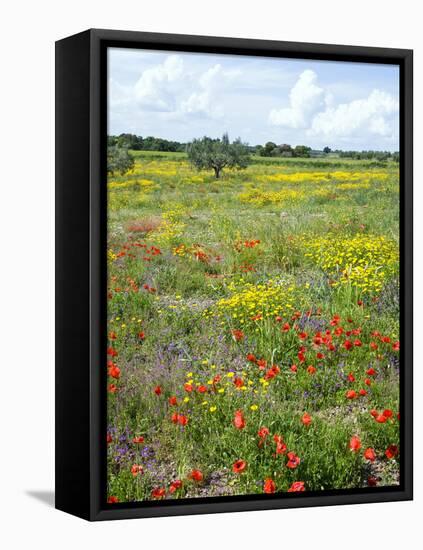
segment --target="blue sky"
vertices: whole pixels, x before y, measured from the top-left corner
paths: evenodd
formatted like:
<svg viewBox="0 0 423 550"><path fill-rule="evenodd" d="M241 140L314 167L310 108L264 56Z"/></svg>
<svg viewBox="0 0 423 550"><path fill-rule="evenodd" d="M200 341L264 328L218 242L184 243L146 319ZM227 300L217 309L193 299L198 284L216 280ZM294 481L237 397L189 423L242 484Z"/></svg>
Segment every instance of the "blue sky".
<svg viewBox="0 0 423 550"><path fill-rule="evenodd" d="M221 137L223 132L228 132L231 139L238 137L252 145L273 141L278 144L287 143L292 145L303 144L319 149L327 145L334 149L373 149L394 151L399 149L399 70L397 66L352 63L206 54L199 54L111 48L108 52L109 81L108 90L108 134L133 133L144 137L149 135L185 142L201 136Z"/></svg>

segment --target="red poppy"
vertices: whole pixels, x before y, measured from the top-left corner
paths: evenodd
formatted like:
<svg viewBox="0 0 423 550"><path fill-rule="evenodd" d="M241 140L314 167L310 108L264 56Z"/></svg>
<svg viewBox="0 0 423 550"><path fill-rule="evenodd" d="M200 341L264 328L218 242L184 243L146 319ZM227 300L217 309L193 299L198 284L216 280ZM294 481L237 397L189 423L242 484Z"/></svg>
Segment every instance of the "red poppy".
<svg viewBox="0 0 423 550"><path fill-rule="evenodd" d="M351 373L350 372L347 376L347 380L350 382L354 382L355 380L355 378L353 374Z"/></svg>
<svg viewBox="0 0 423 550"><path fill-rule="evenodd" d="M119 499L115 496L109 496L107 500L108 503L111 504L118 503L119 501Z"/></svg>
<svg viewBox="0 0 423 550"><path fill-rule="evenodd" d="M360 396L364 396L367 395L367 391L363 389L360 389L359 392Z"/></svg>
<svg viewBox="0 0 423 550"><path fill-rule="evenodd" d="M118 353L114 348L110 347L107 348L107 353L109 356L114 357L118 355Z"/></svg>
<svg viewBox="0 0 423 550"><path fill-rule="evenodd" d="M170 484L169 491L172 494L176 492L177 490L181 488L183 484L181 480L175 480Z"/></svg>
<svg viewBox="0 0 423 550"><path fill-rule="evenodd" d="M243 460L239 459L233 464L232 471L235 473L241 473L246 469L247 465L247 463Z"/></svg>
<svg viewBox="0 0 423 550"><path fill-rule="evenodd" d="M391 338L389 337L383 337L381 338L382 342L387 343L391 343Z"/></svg>
<svg viewBox="0 0 423 550"><path fill-rule="evenodd" d="M231 330L232 335L235 341L239 341L243 339L244 338L244 334L242 330L236 329L232 329L234 330Z"/></svg>
<svg viewBox="0 0 423 550"><path fill-rule="evenodd" d="M254 354L249 353L246 357L249 362L256 362L256 358Z"/></svg>
<svg viewBox="0 0 423 550"><path fill-rule="evenodd" d="M297 365L293 364L292 366L291 364L290 370L295 373L295 371L296 373L298 368Z"/></svg>
<svg viewBox="0 0 423 550"><path fill-rule="evenodd" d="M343 344L343 346L346 350L350 350L353 346L353 344L350 340L346 340Z"/></svg>
<svg viewBox="0 0 423 550"><path fill-rule="evenodd" d="M264 493L268 494L272 494L275 493L276 489L276 487L275 482L270 478L268 478L264 480L264 485L263 489Z"/></svg>
<svg viewBox="0 0 423 550"><path fill-rule="evenodd" d="M173 413L171 417L171 421L175 424L179 422L178 421L179 415L177 413Z"/></svg>
<svg viewBox="0 0 423 550"><path fill-rule="evenodd" d="M233 381L234 385L238 388L244 386L244 382L242 378L236 377L235 377Z"/></svg>
<svg viewBox="0 0 423 550"><path fill-rule="evenodd" d="M246 423L244 418L243 413L241 410L237 410L235 413L233 423L235 427L236 428L240 430L244 428L245 428Z"/></svg>
<svg viewBox="0 0 423 550"><path fill-rule="evenodd" d="M307 339L308 335L306 332L302 332L298 334L298 337L302 340L303 340Z"/></svg>
<svg viewBox="0 0 423 550"><path fill-rule="evenodd" d="M295 481L297 482L293 482L291 486L288 490L288 492L304 492L305 490L305 483L302 481Z"/></svg>
<svg viewBox="0 0 423 550"><path fill-rule="evenodd" d="M197 387L197 391L200 393L206 393L207 391L207 387L203 385L201 385Z"/></svg>
<svg viewBox="0 0 423 550"><path fill-rule="evenodd" d="M382 414L387 418L392 418L393 414L393 411L389 409L385 409Z"/></svg>
<svg viewBox="0 0 423 550"><path fill-rule="evenodd" d="M109 334L109 339L114 340L118 339L117 338L117 336L116 332L112 331Z"/></svg>
<svg viewBox="0 0 423 550"><path fill-rule="evenodd" d="M317 359L321 359L320 360L325 358L324 354L320 352L319 351L316 355Z"/></svg>
<svg viewBox="0 0 423 550"><path fill-rule="evenodd" d="M375 418L376 422L381 423L385 423L387 421L387 417L383 414L378 414Z"/></svg>
<svg viewBox="0 0 423 550"><path fill-rule="evenodd" d="M367 386L370 386L372 382L371 379L367 378L366 377L365 381L364 381Z"/></svg>
<svg viewBox="0 0 423 550"><path fill-rule="evenodd" d="M267 361L263 359L260 359L256 361L256 363L261 371L265 369L267 365Z"/></svg>
<svg viewBox="0 0 423 550"><path fill-rule="evenodd" d="M107 444L109 444L113 441L112 437L110 433L107 433Z"/></svg>
<svg viewBox="0 0 423 550"><path fill-rule="evenodd" d="M305 426L309 426L312 422L312 418L308 413L304 413L301 419L301 421Z"/></svg>
<svg viewBox="0 0 423 550"><path fill-rule="evenodd" d="M189 393L192 392L193 388L193 387L192 383L188 383L188 382L184 384L184 387L185 391Z"/></svg>
<svg viewBox="0 0 423 550"><path fill-rule="evenodd" d="M392 344L392 350L395 351L399 351L400 349L400 343L401 342L397 341Z"/></svg>
<svg viewBox="0 0 423 550"><path fill-rule="evenodd" d="M369 487L373 487L377 485L379 479L373 476L369 476L367 480L367 483Z"/></svg>
<svg viewBox="0 0 423 550"><path fill-rule="evenodd" d="M258 436L262 439L265 439L270 433L269 429L266 427L261 427L258 432Z"/></svg>
<svg viewBox="0 0 423 550"><path fill-rule="evenodd" d="M373 408L370 412L371 416L373 416L375 419L378 415L378 411L374 409Z"/></svg>
<svg viewBox="0 0 423 550"><path fill-rule="evenodd" d="M131 468L131 472L134 477L138 475L143 473L143 469L141 465L134 464Z"/></svg>
<svg viewBox="0 0 423 550"><path fill-rule="evenodd" d="M287 450L287 446L283 440L283 438L282 437L278 435L274 435L274 438L273 438L276 444L276 455L281 454L285 454Z"/></svg>
<svg viewBox="0 0 423 550"><path fill-rule="evenodd" d="M200 470L196 469L194 469L186 476L194 481L201 482L203 479L203 474Z"/></svg>
<svg viewBox="0 0 423 550"><path fill-rule="evenodd" d="M177 404L177 400L176 396L173 396L169 397L168 401L171 406L176 406Z"/></svg>
<svg viewBox="0 0 423 550"><path fill-rule="evenodd" d="M295 469L300 463L300 459L294 452L290 452L287 454L288 460L286 466L291 469Z"/></svg>
<svg viewBox="0 0 423 550"><path fill-rule="evenodd" d="M109 374L112 378L119 379L121 370L115 365L109 369Z"/></svg>
<svg viewBox="0 0 423 550"><path fill-rule="evenodd" d="M304 363L306 359L304 352L300 351L299 350L297 357L298 355L298 359L300 363Z"/></svg>
<svg viewBox="0 0 423 550"><path fill-rule="evenodd" d="M117 392L118 390L118 388L115 384L111 383L110 385L109 383L108 389L109 393L113 393L112 394Z"/></svg>
<svg viewBox="0 0 423 550"><path fill-rule="evenodd" d="M311 375L315 374L316 372L316 368L312 365L311 365L307 367L307 372Z"/></svg>
<svg viewBox="0 0 423 550"><path fill-rule="evenodd" d="M346 398L349 399L353 399L357 397L357 393L353 390L348 390L346 393Z"/></svg>
<svg viewBox="0 0 423 550"><path fill-rule="evenodd" d="M376 373L375 369L373 368L369 368L366 372L366 374L370 376L374 376Z"/></svg>
<svg viewBox="0 0 423 550"><path fill-rule="evenodd" d="M145 333L142 331L138 333L139 340L140 339L142 340L145 339Z"/></svg>
<svg viewBox="0 0 423 550"><path fill-rule="evenodd" d="M177 422L182 426L186 426L188 422L188 418L185 415L179 414L177 418Z"/></svg>
<svg viewBox="0 0 423 550"><path fill-rule="evenodd" d="M367 448L364 452L363 454L364 458L372 462L376 459L376 455L374 449L372 448Z"/></svg>
<svg viewBox="0 0 423 550"><path fill-rule="evenodd" d="M354 435L355 436L352 436L350 440L349 447L352 451L356 452L360 450L361 446L361 442L359 437Z"/></svg>
<svg viewBox="0 0 423 550"><path fill-rule="evenodd" d="M157 396L160 396L162 393L162 389L160 385L159 385L155 387L154 392Z"/></svg>
<svg viewBox="0 0 423 550"><path fill-rule="evenodd" d="M290 330L290 326L289 323L285 323L282 327L282 329L281 327L282 332L288 332Z"/></svg>
<svg viewBox="0 0 423 550"><path fill-rule="evenodd" d="M332 321L331 319L330 324L332 326L337 326L340 320L340 316L336 314L332 317Z"/></svg>
<svg viewBox="0 0 423 550"><path fill-rule="evenodd" d="M137 436L133 438L133 443L138 444L142 444L144 441L144 437L142 436Z"/></svg>
<svg viewBox="0 0 423 550"><path fill-rule="evenodd" d="M166 489L164 488L156 488L152 490L151 494L152 498L156 499L160 499L164 498L166 493Z"/></svg>
<svg viewBox="0 0 423 550"><path fill-rule="evenodd" d="M376 350L378 349L378 345L374 342L370 342L370 346L372 350Z"/></svg>
<svg viewBox="0 0 423 550"><path fill-rule="evenodd" d="M385 452L386 457L389 459L391 459L397 456L398 452L398 447L395 445L389 445Z"/></svg>

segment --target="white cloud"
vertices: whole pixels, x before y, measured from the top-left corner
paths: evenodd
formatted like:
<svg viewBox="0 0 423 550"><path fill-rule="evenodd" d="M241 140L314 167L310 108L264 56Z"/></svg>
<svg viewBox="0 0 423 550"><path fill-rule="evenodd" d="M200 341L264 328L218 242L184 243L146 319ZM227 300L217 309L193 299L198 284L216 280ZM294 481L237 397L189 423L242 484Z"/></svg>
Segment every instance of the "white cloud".
<svg viewBox="0 0 423 550"><path fill-rule="evenodd" d="M333 107L329 107L324 111L317 114L314 118L308 133L311 136L319 135L327 137L349 137L363 133L377 135L383 137L390 137L395 134L396 128L393 124L397 122L397 114L399 110L399 101L386 92L376 89L374 89L367 98L354 100L348 103L344 103Z"/></svg>
<svg viewBox="0 0 423 550"><path fill-rule="evenodd" d="M325 93L324 89L317 85L317 76L315 72L311 70L305 70L300 76L296 83L291 90L289 96L290 107L270 110L269 119L270 123L277 126L282 126L295 129L307 129L314 115L325 106L330 96Z"/></svg>
<svg viewBox="0 0 423 550"><path fill-rule="evenodd" d="M160 64L145 70L135 85L134 92L136 100L141 107L148 110L159 111L170 111L174 109L175 85L182 77L184 69L183 59L178 55L170 55Z"/></svg>

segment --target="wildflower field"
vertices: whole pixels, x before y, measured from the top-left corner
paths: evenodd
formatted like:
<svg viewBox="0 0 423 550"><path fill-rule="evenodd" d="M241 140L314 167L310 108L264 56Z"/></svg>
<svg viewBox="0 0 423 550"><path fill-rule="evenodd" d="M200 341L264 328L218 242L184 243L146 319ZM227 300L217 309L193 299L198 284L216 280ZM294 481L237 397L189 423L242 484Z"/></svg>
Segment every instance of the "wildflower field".
<svg viewBox="0 0 423 550"><path fill-rule="evenodd" d="M335 158L299 159L255 158L247 170L225 170L219 180L210 172L194 171L183 153L133 152L136 166L124 176L108 176L108 356L107 367L108 423L107 434L108 496L109 503L160 499L263 494L399 485L399 166L393 162L352 161Z"/></svg>

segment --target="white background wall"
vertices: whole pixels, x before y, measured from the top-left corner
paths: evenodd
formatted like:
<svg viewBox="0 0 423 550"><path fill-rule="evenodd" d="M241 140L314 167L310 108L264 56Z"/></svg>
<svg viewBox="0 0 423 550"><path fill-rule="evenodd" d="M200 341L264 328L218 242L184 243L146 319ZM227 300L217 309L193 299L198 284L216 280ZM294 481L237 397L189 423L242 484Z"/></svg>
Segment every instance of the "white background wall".
<svg viewBox="0 0 423 550"><path fill-rule="evenodd" d="M96 545L99 549L135 547L201 549L274 547L298 549L321 549L394 548L403 543L413 550L420 544L410 542L421 533L422 499L422 445L419 395L422 387L420 340L422 297L419 276L422 258L419 245L423 239L423 218L416 215L416 328L415 383L416 391L415 502L159 519L90 524L54 510L46 501L51 501L54 484L54 338L54 41L91 27L376 46L413 48L415 52L415 201L417 214L422 204L422 164L419 153L422 147L423 74L422 69L422 28L418 2L414 0L359 0L344 2L337 0L267 1L227 0L162 0L154 2L122 0L23 1L3 2L1 9L0 88L0 377L0 541L8 539L3 548L75 549Z"/></svg>

